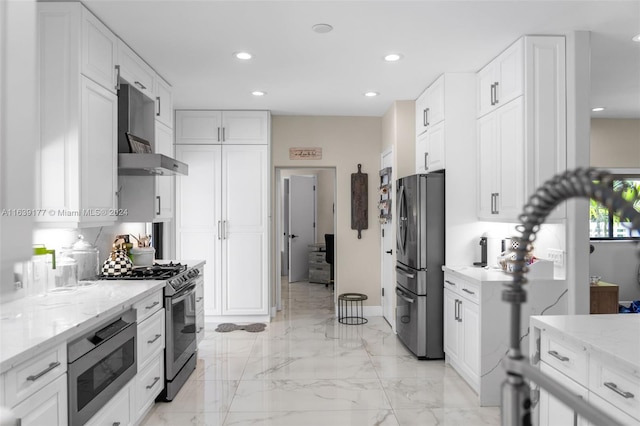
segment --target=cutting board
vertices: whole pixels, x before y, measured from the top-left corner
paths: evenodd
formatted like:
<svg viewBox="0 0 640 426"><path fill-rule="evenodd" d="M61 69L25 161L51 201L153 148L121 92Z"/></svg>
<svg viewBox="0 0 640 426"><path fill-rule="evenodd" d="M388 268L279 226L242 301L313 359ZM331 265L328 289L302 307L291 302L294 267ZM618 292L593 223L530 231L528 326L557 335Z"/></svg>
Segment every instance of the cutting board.
<svg viewBox="0 0 640 426"><path fill-rule="evenodd" d="M368 229L368 173L361 173L361 164L357 164L358 172L351 174L351 229L358 230L358 239L361 239L361 229Z"/></svg>

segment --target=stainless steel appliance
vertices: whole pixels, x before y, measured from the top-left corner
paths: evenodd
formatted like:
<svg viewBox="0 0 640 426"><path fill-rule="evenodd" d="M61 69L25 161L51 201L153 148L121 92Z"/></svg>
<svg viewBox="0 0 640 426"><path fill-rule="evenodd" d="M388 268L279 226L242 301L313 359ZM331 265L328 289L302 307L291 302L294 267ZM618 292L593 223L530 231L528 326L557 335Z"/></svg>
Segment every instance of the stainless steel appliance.
<svg viewBox="0 0 640 426"><path fill-rule="evenodd" d="M200 268L189 268L175 277L168 280L168 284L165 288L166 334L165 361L165 387L158 400L171 401L186 381L195 368L197 344L196 339L196 304L195 300L196 282L201 273Z"/></svg>
<svg viewBox="0 0 640 426"><path fill-rule="evenodd" d="M171 401L195 369L197 348L196 335L195 289L197 281L201 275L203 269L195 267L189 267L183 264L170 262L171 263L156 263L151 266L135 267L130 275L121 277L101 277L105 279L143 280L151 279L168 281L164 290L165 300L165 331L166 335L165 348L165 388L156 400Z"/></svg>
<svg viewBox="0 0 640 426"><path fill-rule="evenodd" d="M87 421L115 395L126 383L134 377L137 371L136 338L137 340L136 315L134 310L129 310L108 321L77 339L68 344L68 402L69 424L73 426L83 424Z"/></svg>
<svg viewBox="0 0 640 426"><path fill-rule="evenodd" d="M439 359L444 357L443 346L443 282L445 210L444 186L445 182L444 172L407 176L396 181L397 209L396 233L397 243L396 285L396 328L399 339L420 359Z"/></svg>

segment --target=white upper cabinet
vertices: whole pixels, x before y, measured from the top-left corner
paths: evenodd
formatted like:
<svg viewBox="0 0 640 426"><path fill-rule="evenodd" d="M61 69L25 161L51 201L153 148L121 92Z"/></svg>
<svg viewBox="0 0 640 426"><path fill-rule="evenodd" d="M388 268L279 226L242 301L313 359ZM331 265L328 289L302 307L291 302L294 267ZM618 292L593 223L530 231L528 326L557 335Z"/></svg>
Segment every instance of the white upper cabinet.
<svg viewBox="0 0 640 426"><path fill-rule="evenodd" d="M176 144L232 144L263 145L267 144L270 137L270 123L269 112L265 111L213 111L181 110L176 112Z"/></svg>
<svg viewBox="0 0 640 426"><path fill-rule="evenodd" d="M170 85L159 76L156 74L155 82L156 86L155 90L156 98L156 120L172 129L173 129L173 104L172 89Z"/></svg>
<svg viewBox="0 0 640 426"><path fill-rule="evenodd" d="M477 73L477 100L478 118L516 98L524 93L524 37L513 44L490 63Z"/></svg>
<svg viewBox="0 0 640 426"><path fill-rule="evenodd" d="M427 173L446 169L446 153L449 149L453 156L460 155L458 147L469 143L473 135L468 129L473 129L475 122L475 115L473 111L473 98L475 94L475 73L445 73L436 79L423 93L416 101L416 151L415 155L416 173Z"/></svg>
<svg viewBox="0 0 640 426"><path fill-rule="evenodd" d="M120 38L118 41L118 56L117 63L119 71L119 78L134 87L148 97L155 100L155 81L156 75L153 69L128 46Z"/></svg>
<svg viewBox="0 0 640 426"><path fill-rule="evenodd" d="M507 221L516 220L529 196L549 178L566 170L566 103L565 38L561 36L525 36L511 46L477 74L478 104L477 136L478 158L477 180L478 184L477 215L480 219ZM566 206L561 205L552 212L548 219L557 219L565 217Z"/></svg>
<svg viewBox="0 0 640 426"><path fill-rule="evenodd" d="M87 76L82 75L82 68L78 60L83 44L81 11L85 8L77 3L38 3L39 46L40 136L36 152L36 208L47 209L48 215L38 217L36 221L68 226L96 226L116 222L115 210L117 206L117 98L112 87L105 87ZM101 56L110 57L112 46L108 43L93 43L104 48Z"/></svg>
<svg viewBox="0 0 640 426"><path fill-rule="evenodd" d="M85 8L81 7L82 21L82 59L82 74L114 93L116 93L117 79L115 67L117 58L117 51L118 39L109 29L90 12Z"/></svg>
<svg viewBox="0 0 640 426"><path fill-rule="evenodd" d="M423 93L416 101L416 137L425 131L430 127L437 124L445 119L445 103L444 99L445 93L444 89L445 83L444 73L426 89Z"/></svg>

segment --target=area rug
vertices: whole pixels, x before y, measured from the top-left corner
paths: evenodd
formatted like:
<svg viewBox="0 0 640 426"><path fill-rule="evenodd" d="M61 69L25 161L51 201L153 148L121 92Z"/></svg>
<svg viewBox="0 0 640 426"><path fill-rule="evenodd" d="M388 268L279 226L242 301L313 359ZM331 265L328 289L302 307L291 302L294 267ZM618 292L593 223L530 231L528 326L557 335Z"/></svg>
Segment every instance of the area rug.
<svg viewBox="0 0 640 426"><path fill-rule="evenodd" d="M249 332L261 332L265 330L267 324L259 323L254 323L246 325L239 325L232 323L223 323L219 324L215 331L220 332L229 332L237 330L243 330Z"/></svg>

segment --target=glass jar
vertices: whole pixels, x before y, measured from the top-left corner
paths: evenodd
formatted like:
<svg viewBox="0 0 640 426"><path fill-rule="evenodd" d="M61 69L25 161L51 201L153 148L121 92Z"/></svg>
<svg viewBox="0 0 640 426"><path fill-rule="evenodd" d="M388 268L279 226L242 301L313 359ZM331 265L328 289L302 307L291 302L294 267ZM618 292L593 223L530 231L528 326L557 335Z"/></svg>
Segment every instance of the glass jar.
<svg viewBox="0 0 640 426"><path fill-rule="evenodd" d="M83 282L91 281L95 281L99 274L99 269L100 261L99 250L84 239L83 235L78 235L77 241L69 248L63 249L62 254L71 258L77 262L77 279L79 285L83 285Z"/></svg>

